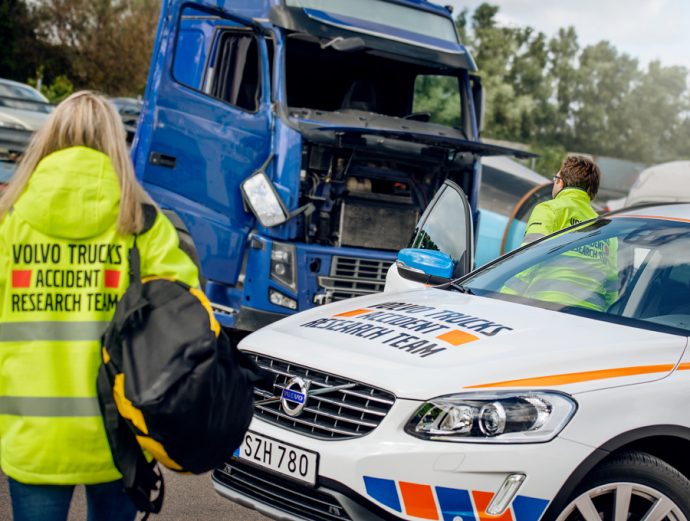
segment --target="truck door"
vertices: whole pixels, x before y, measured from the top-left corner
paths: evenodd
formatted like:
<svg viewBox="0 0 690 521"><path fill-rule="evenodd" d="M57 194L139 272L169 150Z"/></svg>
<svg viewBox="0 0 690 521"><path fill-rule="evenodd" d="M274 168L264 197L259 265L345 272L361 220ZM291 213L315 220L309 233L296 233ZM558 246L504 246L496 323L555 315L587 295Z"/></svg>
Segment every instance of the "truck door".
<svg viewBox="0 0 690 521"><path fill-rule="evenodd" d="M462 189L454 182L447 180L438 191L417 224L413 237L408 248L400 251L396 262L388 270L384 292L418 288L426 284L442 283L442 279L456 278L470 272L473 262L473 225L469 203Z"/></svg>
<svg viewBox="0 0 690 521"><path fill-rule="evenodd" d="M200 257L203 275L213 281L234 284L240 271L247 235L254 225L254 217L244 211L239 185L264 162L271 152L272 117L270 99L269 53L263 33L251 21L228 17L220 11L182 4L161 52L168 53L162 70L152 76L155 83L149 86L147 105L149 127L141 129L137 164L146 187L161 206L176 213L190 233Z"/></svg>

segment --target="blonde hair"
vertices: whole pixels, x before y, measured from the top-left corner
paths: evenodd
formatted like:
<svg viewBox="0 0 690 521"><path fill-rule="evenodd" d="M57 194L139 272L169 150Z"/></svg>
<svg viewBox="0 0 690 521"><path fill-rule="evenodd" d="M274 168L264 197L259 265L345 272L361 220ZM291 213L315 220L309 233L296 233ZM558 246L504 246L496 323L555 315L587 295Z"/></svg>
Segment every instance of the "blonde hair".
<svg viewBox="0 0 690 521"><path fill-rule="evenodd" d="M114 106L103 97L89 91L81 91L73 94L59 104L41 128L35 133L20 160L11 181L0 199L0 220L1 222L24 191L39 162L48 155L59 150L75 146L83 146L100 151L109 157L117 176L120 188L120 199L117 229L121 234L129 234L141 231L143 224L142 203L154 204L135 177L133 167L126 144L126 133L121 120Z"/></svg>

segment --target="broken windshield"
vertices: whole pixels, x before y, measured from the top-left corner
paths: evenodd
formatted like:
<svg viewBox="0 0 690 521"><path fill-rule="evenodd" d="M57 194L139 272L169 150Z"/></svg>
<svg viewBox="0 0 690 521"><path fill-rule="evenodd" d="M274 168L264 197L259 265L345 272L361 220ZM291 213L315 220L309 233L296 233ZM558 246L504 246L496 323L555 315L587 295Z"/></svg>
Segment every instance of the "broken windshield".
<svg viewBox="0 0 690 521"><path fill-rule="evenodd" d="M431 122L453 127L462 127L461 92L459 78L460 71L441 71L437 68L407 62L375 52L361 50L353 52L338 51L300 33L293 33L287 38L286 67L286 78L288 107L327 111L360 111L424 122Z"/></svg>

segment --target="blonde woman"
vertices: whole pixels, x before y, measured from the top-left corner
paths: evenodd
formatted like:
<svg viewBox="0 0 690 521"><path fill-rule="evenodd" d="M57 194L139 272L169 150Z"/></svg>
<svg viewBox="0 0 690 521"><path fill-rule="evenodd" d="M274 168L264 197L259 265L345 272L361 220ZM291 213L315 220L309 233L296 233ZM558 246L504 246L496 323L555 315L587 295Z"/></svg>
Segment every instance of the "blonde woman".
<svg viewBox="0 0 690 521"><path fill-rule="evenodd" d="M112 316L117 301L128 285L128 253L134 234L143 227L142 203L152 203L135 178L125 142L125 132L115 108L101 97L89 92L77 92L61 103L31 141L12 180L0 200L0 466L9 479L14 520L66 520L75 484L86 485L88 520L134 520L135 508L122 490L121 477L112 460L97 402L95 381L100 358L100 335ZM154 226L136 240L141 253L142 275L173 276L191 286L199 286L196 266L179 247L176 230L159 211Z"/></svg>

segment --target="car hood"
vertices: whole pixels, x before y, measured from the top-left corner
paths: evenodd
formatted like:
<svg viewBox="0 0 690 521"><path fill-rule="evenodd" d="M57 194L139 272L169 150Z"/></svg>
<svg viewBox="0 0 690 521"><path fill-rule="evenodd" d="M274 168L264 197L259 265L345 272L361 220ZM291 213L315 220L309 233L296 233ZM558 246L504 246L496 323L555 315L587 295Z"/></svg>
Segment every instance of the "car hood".
<svg viewBox="0 0 690 521"><path fill-rule="evenodd" d="M673 371L688 341L685 337L610 323L510 302L435 289L417 291L369 296L336 303L294 315L253 333L242 342L241 349L288 361L386 389L399 397L422 400L440 395L477 389L556 388L571 393L661 379Z"/></svg>

